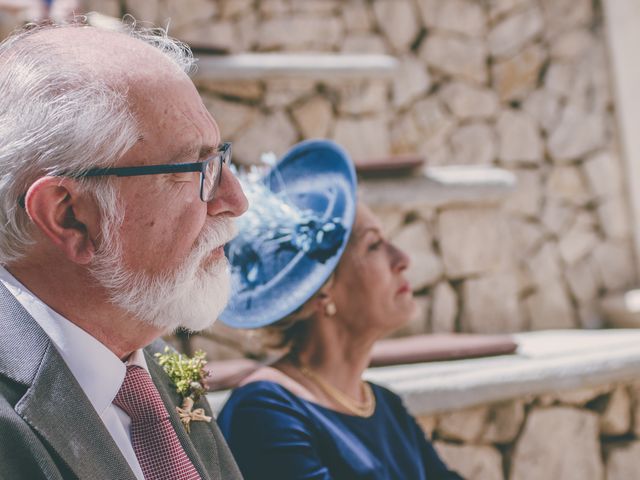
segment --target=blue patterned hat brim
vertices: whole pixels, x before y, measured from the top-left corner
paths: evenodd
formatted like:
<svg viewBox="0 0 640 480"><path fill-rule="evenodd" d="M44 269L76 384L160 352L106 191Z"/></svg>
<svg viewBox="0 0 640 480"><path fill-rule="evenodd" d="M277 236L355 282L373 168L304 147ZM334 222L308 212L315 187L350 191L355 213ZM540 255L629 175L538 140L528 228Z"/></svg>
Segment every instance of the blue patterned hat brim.
<svg viewBox="0 0 640 480"><path fill-rule="evenodd" d="M325 140L308 140L295 146L263 177L261 184L245 187L250 202L249 211L238 220L239 234L225 248L231 267L232 288L230 302L219 318L223 323L236 328L258 328L274 323L295 311L314 295L327 280L338 264L352 230L356 207L356 178L354 166L345 150L333 142ZM250 201L257 196L266 200ZM260 193L260 189L266 190L266 194Z"/></svg>

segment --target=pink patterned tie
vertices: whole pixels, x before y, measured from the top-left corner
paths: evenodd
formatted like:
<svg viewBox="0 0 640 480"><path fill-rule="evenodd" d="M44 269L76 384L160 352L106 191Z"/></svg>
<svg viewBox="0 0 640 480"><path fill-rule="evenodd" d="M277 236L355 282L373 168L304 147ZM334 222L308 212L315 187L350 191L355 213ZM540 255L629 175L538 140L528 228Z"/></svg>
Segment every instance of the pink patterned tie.
<svg viewBox="0 0 640 480"><path fill-rule="evenodd" d="M169 414L148 372L139 366L131 365L127 367L125 379L113 403L124 411L131 419L131 439L134 451L146 480L200 480L200 476L184 451L169 418Z"/></svg>

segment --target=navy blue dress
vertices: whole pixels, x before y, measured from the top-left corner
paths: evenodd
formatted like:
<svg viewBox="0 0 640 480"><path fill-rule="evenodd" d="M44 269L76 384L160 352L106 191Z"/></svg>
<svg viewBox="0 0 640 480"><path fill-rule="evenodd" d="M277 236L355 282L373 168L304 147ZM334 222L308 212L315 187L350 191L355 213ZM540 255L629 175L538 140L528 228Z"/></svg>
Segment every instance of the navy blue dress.
<svg viewBox="0 0 640 480"><path fill-rule="evenodd" d="M458 480L460 476L446 468L414 419L407 411L399 397L383 387L371 384L376 400L376 409L371 417L366 418L340 413L300 398L277 383L257 380L234 391L218 416L218 423L246 480Z"/></svg>

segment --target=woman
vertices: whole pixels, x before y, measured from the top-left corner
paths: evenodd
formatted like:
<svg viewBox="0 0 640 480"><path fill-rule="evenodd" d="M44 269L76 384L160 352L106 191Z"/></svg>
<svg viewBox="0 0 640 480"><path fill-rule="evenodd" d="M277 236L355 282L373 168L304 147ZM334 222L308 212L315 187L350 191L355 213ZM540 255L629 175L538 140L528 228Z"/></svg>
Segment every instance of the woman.
<svg viewBox="0 0 640 480"><path fill-rule="evenodd" d="M366 206L355 203L355 176L349 159L339 147L326 141L312 141L296 146L270 174L271 191L279 192L275 198L263 193L252 199L262 211L251 213L228 251L238 294L220 319L234 327L270 326L289 347L288 353L271 366L259 369L233 392L217 420L246 479L416 479L460 479L458 475L448 470L398 396L383 387L361 380L374 342L409 321L415 308L411 289L403 274L409 263L407 256L384 237L379 222ZM278 201L295 206L288 214L297 220L288 223L287 215L270 214L285 209ZM256 193L248 186L249 197Z"/></svg>

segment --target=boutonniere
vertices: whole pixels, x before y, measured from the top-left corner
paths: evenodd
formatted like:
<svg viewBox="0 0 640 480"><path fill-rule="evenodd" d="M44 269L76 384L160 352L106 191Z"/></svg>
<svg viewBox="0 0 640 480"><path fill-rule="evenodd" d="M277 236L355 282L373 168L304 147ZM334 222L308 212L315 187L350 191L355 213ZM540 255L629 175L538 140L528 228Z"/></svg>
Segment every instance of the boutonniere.
<svg viewBox="0 0 640 480"><path fill-rule="evenodd" d="M205 361L206 354L200 350L196 351L192 358L182 354L172 351L169 347L165 347L164 353L155 353L159 363L168 375L175 386L178 394L182 396L182 407L175 407L181 421L188 433L190 433L190 423L193 421L201 421L210 422L212 418L206 415L204 409L200 408L193 410L193 406L206 391L204 384L204 380L210 373L204 370Z"/></svg>

